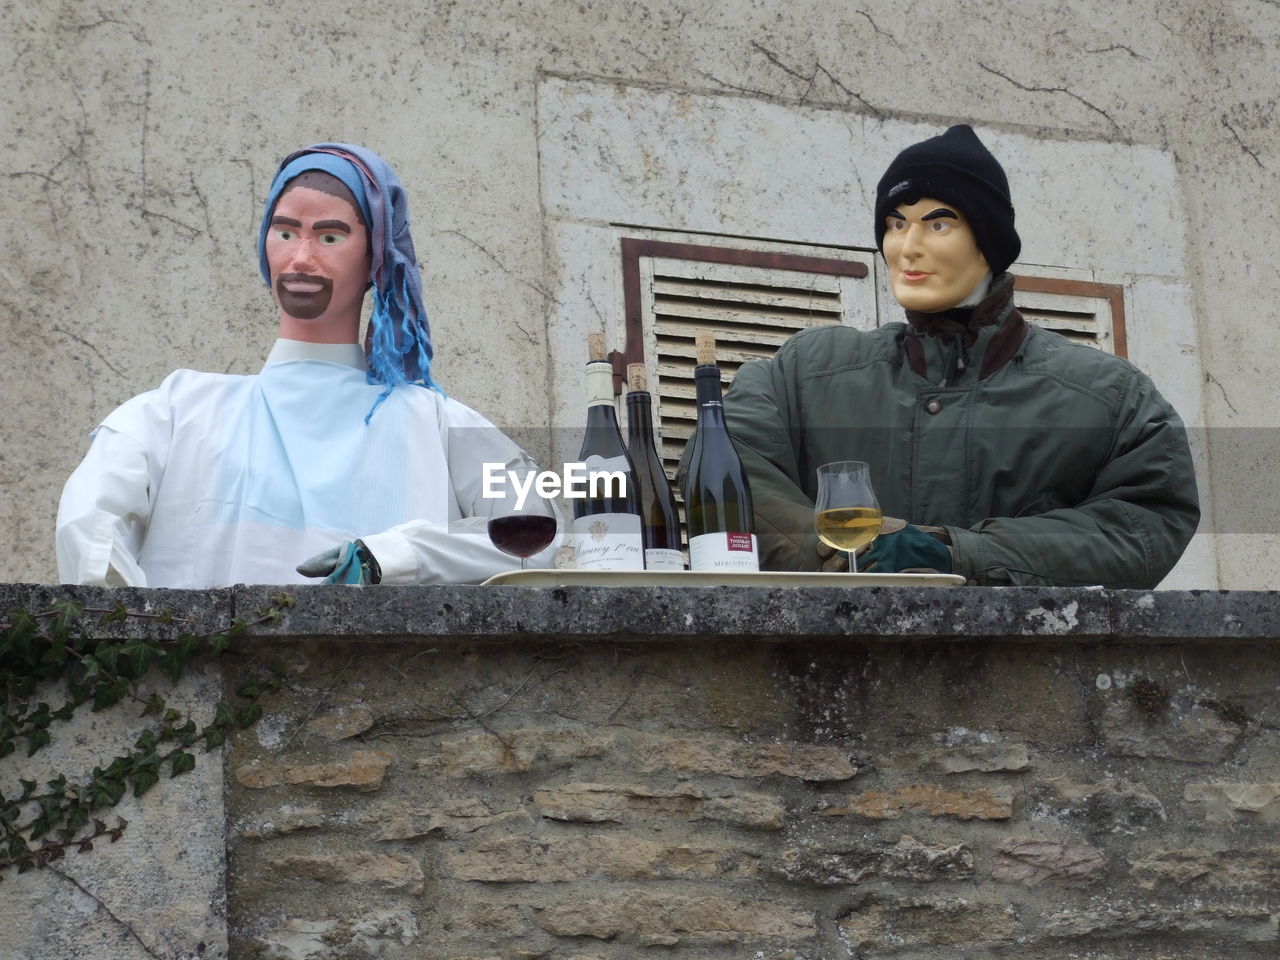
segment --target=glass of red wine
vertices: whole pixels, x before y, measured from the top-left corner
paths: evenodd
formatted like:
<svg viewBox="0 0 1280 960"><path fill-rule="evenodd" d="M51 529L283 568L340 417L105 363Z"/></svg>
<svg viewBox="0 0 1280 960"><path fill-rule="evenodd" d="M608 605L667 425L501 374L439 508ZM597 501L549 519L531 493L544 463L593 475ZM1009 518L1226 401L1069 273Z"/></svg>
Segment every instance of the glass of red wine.
<svg viewBox="0 0 1280 960"><path fill-rule="evenodd" d="M527 559L545 550L555 540L558 524L556 512L550 500L539 496L531 488L521 504L509 500L500 505L488 521L487 530L491 542L502 552L520 559L522 570L527 568Z"/></svg>

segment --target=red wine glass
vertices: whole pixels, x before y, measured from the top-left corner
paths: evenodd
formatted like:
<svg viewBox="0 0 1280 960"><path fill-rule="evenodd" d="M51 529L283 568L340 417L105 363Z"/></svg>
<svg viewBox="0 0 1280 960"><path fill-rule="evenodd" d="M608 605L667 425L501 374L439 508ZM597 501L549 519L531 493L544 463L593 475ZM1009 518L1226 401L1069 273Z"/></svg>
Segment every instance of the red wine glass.
<svg viewBox="0 0 1280 960"><path fill-rule="evenodd" d="M527 569L527 559L545 550L555 540L558 524L556 514L550 502L530 492L524 503L518 507L510 503L505 504L498 514L489 519L487 529L491 542L502 552L520 559L522 570Z"/></svg>

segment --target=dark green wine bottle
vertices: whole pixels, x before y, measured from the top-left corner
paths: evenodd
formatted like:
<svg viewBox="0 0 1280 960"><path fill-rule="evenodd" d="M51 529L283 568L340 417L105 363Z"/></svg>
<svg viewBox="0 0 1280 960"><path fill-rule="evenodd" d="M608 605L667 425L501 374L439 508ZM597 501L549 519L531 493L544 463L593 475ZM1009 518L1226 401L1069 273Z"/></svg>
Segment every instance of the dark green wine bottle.
<svg viewBox="0 0 1280 960"><path fill-rule="evenodd" d="M646 372L643 364L629 364L627 368L628 379L627 410L627 445L635 470L638 505L641 517L645 569L682 571L684 567L681 549L679 518L675 498L656 449L652 420L651 394L646 390Z"/></svg>
<svg viewBox="0 0 1280 960"><path fill-rule="evenodd" d="M703 332L696 336L698 362L694 372L698 408L696 429L684 487L685 508L691 570L707 572L753 572L759 569L757 540L754 534L752 504L748 479L726 428L721 393L720 371L715 361L715 343L712 334Z"/></svg>

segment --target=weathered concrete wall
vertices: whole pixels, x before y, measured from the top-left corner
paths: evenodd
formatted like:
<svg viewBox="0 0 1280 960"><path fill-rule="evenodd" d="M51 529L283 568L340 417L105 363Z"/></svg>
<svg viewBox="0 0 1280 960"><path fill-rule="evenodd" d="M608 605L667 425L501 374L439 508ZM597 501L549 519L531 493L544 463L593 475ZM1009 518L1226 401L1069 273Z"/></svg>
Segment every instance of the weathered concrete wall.
<svg viewBox="0 0 1280 960"><path fill-rule="evenodd" d="M1039 960L1274 956L1280 937L1280 699L1280 608L1274 594L1032 590L807 590L419 588L305 588L279 627L254 629L243 654L281 658L291 675L257 730L238 737L224 755L225 789L208 792L208 826L226 827L227 955L238 958L530 958L592 960L631 958L1033 958ZM154 878L157 859L179 855L191 826L165 812L165 784L138 809L130 828L158 840L169 830L178 852L101 849L62 864L116 914L132 891L122 864ZM32 873L5 882L2 919L15 955L37 960L102 956L101 940L51 940L21 912L76 916L77 893ZM189 956L163 919L136 927L155 956ZM267 591L243 588L215 595L218 616L261 607ZM190 889L159 883L150 896L172 914L203 905ZM118 957L146 956L117 929ZM9 589L4 605L54 592ZM132 604L166 599L155 591L119 594ZM216 902L204 920L215 928L222 918ZM224 955L211 936L201 957Z"/></svg>
<svg viewBox="0 0 1280 960"><path fill-rule="evenodd" d="M270 174L282 153L316 139L352 139L376 147L397 167L412 196L442 381L453 394L524 434L540 456L552 448L545 426L559 408L548 350L566 351L559 329L582 322L578 302L565 290L547 185L539 91L553 81L739 100L806 117L823 110L855 131L970 120L987 136L1131 147L1169 157L1176 177L1173 222L1110 209L1090 210L1091 192L1077 193L1089 230L1063 229L1086 269L1114 235L1173 237L1185 272L1135 304L1142 321L1137 338L1158 381L1173 393L1203 391L1202 407L1181 412L1207 429L1205 487L1216 499L1205 529L1219 533L1217 566L1226 587L1268 587L1280 584L1280 540L1269 505L1277 501L1274 395L1266 359L1280 351L1274 303L1280 268L1268 253L1280 234L1257 200L1275 194L1280 138L1274 123L1280 8L1268 0L1240 0L1208 7L1185 0L1141 0L1132 4L1028 2L1014 8L951 0L919 10L880 0L851 7L820 2L583 4L568 1L348 5L322 0L193 8L173 1L29 4L5 0L0 62L4 236L0 238L0 317L9 346L0 455L0 517L15 547L0 562L0 577L53 579L50 533L59 485L83 453L85 433L113 406L180 366L241 372L255 371L273 335L273 311L256 275L251 237ZM723 224L747 223L747 239L798 240L766 233L790 198L715 194L688 187ZM737 160L748 183L777 169L788 182L808 176L795 142L764 138L743 146ZM677 141L658 128L634 149L655 173L685 164ZM1014 170L1014 181L1053 184L1061 170ZM1031 207L1018 209L1033 236L1055 235ZM674 204L657 229L697 229ZM740 205L766 202L754 228ZM577 382L563 382L559 396L577 396Z"/></svg>

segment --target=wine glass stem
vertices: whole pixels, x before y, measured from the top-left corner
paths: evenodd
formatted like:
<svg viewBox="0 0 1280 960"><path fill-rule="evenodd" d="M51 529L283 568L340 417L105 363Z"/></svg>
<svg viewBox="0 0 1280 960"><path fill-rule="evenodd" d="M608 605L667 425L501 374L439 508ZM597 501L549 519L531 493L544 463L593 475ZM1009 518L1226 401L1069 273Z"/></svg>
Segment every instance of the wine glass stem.
<svg viewBox="0 0 1280 960"><path fill-rule="evenodd" d="M522 557L520 558L521 568L522 571L527 569L527 558Z"/></svg>
<svg viewBox="0 0 1280 960"><path fill-rule="evenodd" d="M848 551L848 566L850 572L857 572L857 563L856 552L851 550L852 551Z"/></svg>

